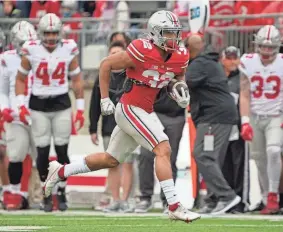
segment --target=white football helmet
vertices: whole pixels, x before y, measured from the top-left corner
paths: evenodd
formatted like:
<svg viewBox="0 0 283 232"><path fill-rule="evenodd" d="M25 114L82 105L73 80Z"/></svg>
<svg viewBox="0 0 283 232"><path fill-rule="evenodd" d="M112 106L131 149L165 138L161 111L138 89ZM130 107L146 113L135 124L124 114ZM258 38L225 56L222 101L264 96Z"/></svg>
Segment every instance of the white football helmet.
<svg viewBox="0 0 283 232"><path fill-rule="evenodd" d="M254 40L255 46L256 51L260 56L263 61L272 61L276 56L279 51L281 44L281 38L279 30L274 26L272 25L266 25L259 30L255 36L255 42Z"/></svg>
<svg viewBox="0 0 283 232"><path fill-rule="evenodd" d="M52 13L48 13L41 18L38 25L38 30L39 38L42 42L45 47L50 48L55 48L61 40L62 38L62 23L59 17Z"/></svg>
<svg viewBox="0 0 283 232"><path fill-rule="evenodd" d="M37 34L33 25L26 21L19 21L12 27L10 37L11 35L11 40L12 44L20 55L20 50L22 45L27 41L32 40L36 40L37 38Z"/></svg>
<svg viewBox="0 0 283 232"><path fill-rule="evenodd" d="M178 49L181 39L181 35L182 27L178 18L175 14L169 11L161 10L162 11L158 11L151 16L148 21L147 28L149 32L150 39L152 40L154 44L168 52L173 52L173 51Z"/></svg>

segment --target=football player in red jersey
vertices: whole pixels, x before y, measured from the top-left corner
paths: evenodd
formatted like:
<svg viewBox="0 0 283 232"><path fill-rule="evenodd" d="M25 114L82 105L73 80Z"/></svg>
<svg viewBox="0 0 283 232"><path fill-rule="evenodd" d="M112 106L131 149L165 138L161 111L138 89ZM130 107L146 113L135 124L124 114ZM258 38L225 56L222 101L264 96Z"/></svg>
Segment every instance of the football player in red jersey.
<svg viewBox="0 0 283 232"><path fill-rule="evenodd" d="M155 168L156 174L167 200L169 207L169 218L186 222L190 222L200 218L200 215L189 211L180 204L174 185L170 162L170 156L171 150L167 135L163 131L162 127L151 113L153 112L153 104L157 95L161 88L167 86L170 81L175 78L178 80L182 80L189 60L189 55L186 49L178 46L181 40L181 25L176 15L169 11L158 11L151 16L148 22L149 39L139 39L135 40L128 46L127 51L117 53L106 58L102 61L99 74L101 97L101 110L103 114L109 115L115 112L115 118L117 125L112 134L108 148L106 152L93 154L89 155L84 159L79 162L73 163L66 165L62 165L55 161L49 163L49 172L44 190L46 196L51 194L53 186L59 181L71 175L89 172L100 169L116 167L126 159L125 154L130 154L139 145L153 152L156 156ZM115 111L115 107L113 103L109 98L109 88L110 74L111 70L119 70L126 69L128 79L125 85L125 92L118 103ZM175 100L181 107L186 108L189 102L189 93L183 89L180 93L175 93Z"/></svg>

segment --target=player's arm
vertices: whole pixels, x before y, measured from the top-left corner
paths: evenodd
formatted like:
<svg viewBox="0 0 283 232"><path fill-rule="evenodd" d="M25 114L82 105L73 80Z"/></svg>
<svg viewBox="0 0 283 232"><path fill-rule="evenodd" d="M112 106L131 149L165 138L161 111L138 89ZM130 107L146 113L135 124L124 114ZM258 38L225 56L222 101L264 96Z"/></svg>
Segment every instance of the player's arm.
<svg viewBox="0 0 283 232"><path fill-rule="evenodd" d="M79 61L77 56L75 56L71 62L69 66L69 75L71 78L72 88L74 92L76 99L77 110L81 110L84 111L84 82L82 76L81 69L80 71Z"/></svg>
<svg viewBox="0 0 283 232"><path fill-rule="evenodd" d="M4 63L3 62L0 68L0 107L2 112L4 109L8 109L10 107L9 100L9 77L7 68L6 68Z"/></svg>
<svg viewBox="0 0 283 232"><path fill-rule="evenodd" d="M25 105L25 94L24 96L26 84L25 83L26 78L28 78L28 75L31 69L31 67L30 62L26 56L22 56L21 60L21 64L19 68L18 67L18 72L16 77L15 90L19 106Z"/></svg>
<svg viewBox="0 0 283 232"><path fill-rule="evenodd" d="M99 79L101 95L101 99L108 98L109 98L109 91L110 75L112 70L119 70L129 68L134 68L135 64L132 59L126 51L123 51L116 53L107 57L103 59L100 65L99 74Z"/></svg>
<svg viewBox="0 0 283 232"><path fill-rule="evenodd" d="M240 112L242 120L242 124L245 123L249 123L250 109L250 83L248 77L243 73L241 73L240 76Z"/></svg>
<svg viewBox="0 0 283 232"><path fill-rule="evenodd" d="M72 84L72 88L74 92L76 99L76 104L77 112L75 118L75 124L79 123L78 127L76 124L76 129L78 130L82 128L84 124L84 107L85 103L84 98L84 83L81 72L79 64L78 56L76 55L71 62L69 66L69 75L71 78Z"/></svg>

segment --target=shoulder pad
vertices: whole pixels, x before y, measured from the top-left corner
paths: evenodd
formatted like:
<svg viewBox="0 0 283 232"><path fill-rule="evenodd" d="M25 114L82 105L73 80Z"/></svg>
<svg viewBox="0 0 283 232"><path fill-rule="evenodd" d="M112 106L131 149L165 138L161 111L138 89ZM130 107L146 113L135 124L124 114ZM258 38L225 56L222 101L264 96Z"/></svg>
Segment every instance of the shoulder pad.
<svg viewBox="0 0 283 232"><path fill-rule="evenodd" d="M79 50L77 44L74 40L70 39L62 39L61 42L62 42L62 46L66 47L68 50L69 52L70 50L70 54L75 56L79 54Z"/></svg>
<svg viewBox="0 0 283 232"><path fill-rule="evenodd" d="M146 59L146 56L152 51L154 47L152 43L148 40L144 39L137 39L133 41L132 41L127 48L127 52L135 63L137 64L140 63L144 63Z"/></svg>

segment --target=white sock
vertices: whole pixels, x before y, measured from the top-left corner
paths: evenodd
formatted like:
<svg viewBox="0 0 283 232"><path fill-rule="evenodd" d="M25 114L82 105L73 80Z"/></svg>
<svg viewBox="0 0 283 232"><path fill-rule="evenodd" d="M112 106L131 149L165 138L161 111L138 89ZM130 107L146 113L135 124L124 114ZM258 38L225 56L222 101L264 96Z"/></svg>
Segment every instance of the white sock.
<svg viewBox="0 0 283 232"><path fill-rule="evenodd" d="M63 188L67 187L66 186L66 181L62 181L58 182L57 186L58 184L58 187Z"/></svg>
<svg viewBox="0 0 283 232"><path fill-rule="evenodd" d="M2 185L2 188L3 192L10 191L11 191L10 186L11 185Z"/></svg>
<svg viewBox="0 0 283 232"><path fill-rule="evenodd" d="M278 151L274 149L278 147L270 147L271 148L267 149L267 171L269 182L269 192L276 193L278 193L279 189L280 180L281 172L281 152L279 148L278 149Z"/></svg>
<svg viewBox="0 0 283 232"><path fill-rule="evenodd" d="M11 192L14 193L19 193L20 191L21 184L17 184L15 185L11 184Z"/></svg>
<svg viewBox="0 0 283 232"><path fill-rule="evenodd" d="M27 199L28 199L28 192L22 192L21 190L20 194Z"/></svg>
<svg viewBox="0 0 283 232"><path fill-rule="evenodd" d="M173 179L167 179L169 180L162 181L161 180L160 185L163 191L167 201L168 205L172 205L177 203L179 202L175 188Z"/></svg>
<svg viewBox="0 0 283 232"><path fill-rule="evenodd" d="M86 164L85 159L82 159L82 160L65 165L64 170L64 177L66 178L73 175L81 173L84 173L91 172L91 171Z"/></svg>

